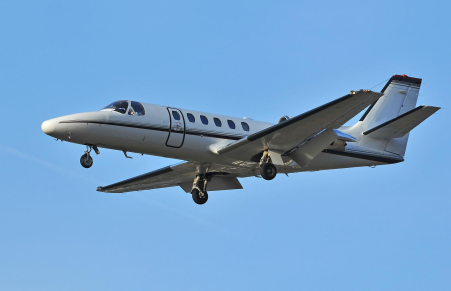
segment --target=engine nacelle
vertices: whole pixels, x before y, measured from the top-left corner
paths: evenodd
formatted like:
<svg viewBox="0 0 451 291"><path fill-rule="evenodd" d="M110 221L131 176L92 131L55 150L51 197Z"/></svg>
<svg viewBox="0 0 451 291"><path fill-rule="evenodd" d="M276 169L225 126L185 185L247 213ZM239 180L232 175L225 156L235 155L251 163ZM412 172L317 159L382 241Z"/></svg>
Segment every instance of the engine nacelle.
<svg viewBox="0 0 451 291"><path fill-rule="evenodd" d="M292 118L291 116L282 116L278 121L277 123L279 124L280 123L288 120Z"/></svg>

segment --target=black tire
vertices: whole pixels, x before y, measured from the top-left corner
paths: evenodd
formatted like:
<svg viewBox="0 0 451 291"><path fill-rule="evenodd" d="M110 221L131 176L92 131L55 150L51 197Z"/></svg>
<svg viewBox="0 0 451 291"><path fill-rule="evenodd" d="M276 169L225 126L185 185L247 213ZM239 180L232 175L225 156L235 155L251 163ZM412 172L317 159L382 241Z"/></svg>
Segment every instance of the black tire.
<svg viewBox="0 0 451 291"><path fill-rule="evenodd" d="M191 193L192 195L193 201L197 204L201 205L206 203L208 199L208 193L205 193L205 195L202 199L202 197L200 197L200 193L198 189L193 189Z"/></svg>
<svg viewBox="0 0 451 291"><path fill-rule="evenodd" d="M80 164L85 168L90 168L93 164L93 160L91 156L86 154L85 154L81 156L80 160Z"/></svg>
<svg viewBox="0 0 451 291"><path fill-rule="evenodd" d="M260 168L260 172L262 177L266 180L271 180L275 178L277 174L277 170L275 166L271 163L264 163Z"/></svg>

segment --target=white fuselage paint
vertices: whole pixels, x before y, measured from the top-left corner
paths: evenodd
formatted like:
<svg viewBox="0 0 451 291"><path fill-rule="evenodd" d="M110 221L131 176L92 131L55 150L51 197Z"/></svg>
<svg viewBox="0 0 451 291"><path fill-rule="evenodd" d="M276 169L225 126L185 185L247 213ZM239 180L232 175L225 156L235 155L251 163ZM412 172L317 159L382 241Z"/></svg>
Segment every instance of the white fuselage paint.
<svg viewBox="0 0 451 291"><path fill-rule="evenodd" d="M219 155L216 150L228 144L273 125L269 123L261 122L250 119L232 117L171 107L142 103L145 109L145 115L141 116L123 114L109 109L93 112L74 114L45 121L42 126L44 132L60 140L85 145L94 145L98 147L196 162L240 166L238 167L254 168L258 167L258 163L249 161L238 161L232 158ZM287 161L285 166L277 166L279 173L286 173L332 169L387 164L376 157L390 158L387 154L361 147L351 145L337 149L330 148L315 158L309 166L301 168L293 162ZM173 109L181 113L182 117L180 122L177 126L173 117L169 112ZM201 114L208 119L208 125L203 124L200 119ZM196 122L189 122L187 113L193 114ZM221 128L215 125L214 118L220 119L222 123ZM228 120L234 121L236 128L232 130L228 124ZM241 122L248 123L250 130L244 131ZM364 156L371 156L377 158L361 158Z"/></svg>

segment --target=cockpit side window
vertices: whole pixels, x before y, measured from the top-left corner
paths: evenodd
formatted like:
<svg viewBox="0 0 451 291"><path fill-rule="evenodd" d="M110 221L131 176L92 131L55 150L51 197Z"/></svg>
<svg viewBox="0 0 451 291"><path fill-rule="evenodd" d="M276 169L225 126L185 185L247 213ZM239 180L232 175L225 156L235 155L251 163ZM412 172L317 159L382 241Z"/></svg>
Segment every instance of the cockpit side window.
<svg viewBox="0 0 451 291"><path fill-rule="evenodd" d="M120 101L116 101L103 108L102 110L105 109L113 109L113 111L116 111L120 113L125 114L127 110L129 103L128 101L124 100L118 100Z"/></svg>
<svg viewBox="0 0 451 291"><path fill-rule="evenodd" d="M143 105L140 103L135 101L131 101L131 106L128 113L130 115L136 115L141 116L145 115L145 111Z"/></svg>

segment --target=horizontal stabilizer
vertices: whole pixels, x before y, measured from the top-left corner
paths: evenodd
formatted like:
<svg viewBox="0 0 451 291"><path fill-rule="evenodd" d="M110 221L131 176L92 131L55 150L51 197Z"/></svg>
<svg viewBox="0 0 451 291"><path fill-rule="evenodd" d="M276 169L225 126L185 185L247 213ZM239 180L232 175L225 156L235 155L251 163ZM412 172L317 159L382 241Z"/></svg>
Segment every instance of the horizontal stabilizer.
<svg viewBox="0 0 451 291"><path fill-rule="evenodd" d="M441 108L437 107L422 105L399 116L370 129L364 132L363 134L372 138L383 139L399 138L405 135L429 117Z"/></svg>

